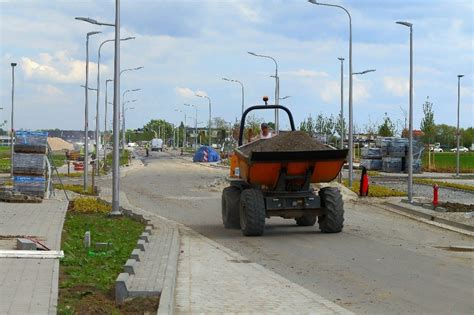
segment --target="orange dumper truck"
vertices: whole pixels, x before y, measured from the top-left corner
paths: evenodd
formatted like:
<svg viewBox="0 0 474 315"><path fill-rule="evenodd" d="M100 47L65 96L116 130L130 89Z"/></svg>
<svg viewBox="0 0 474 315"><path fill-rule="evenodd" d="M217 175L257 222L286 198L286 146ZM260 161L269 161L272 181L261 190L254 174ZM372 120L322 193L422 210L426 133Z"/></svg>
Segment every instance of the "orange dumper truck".
<svg viewBox="0 0 474 315"><path fill-rule="evenodd" d="M326 187L321 189L316 193L310 183L329 182L336 178L345 162L348 150L336 150L328 146L322 149L306 151L290 150L266 151L248 150L253 143L242 145L244 135L245 119L249 112L259 110L279 109L285 111L288 115L292 131L296 130L291 112L285 107L278 105L256 105L248 108L242 115L239 133L239 144L231 158L230 177L230 185L222 191L222 219L225 228L240 228L244 236L260 236L264 234L265 219L274 216L290 219L295 219L297 226L313 226L318 220L320 231L327 233L336 233L342 231L344 218L344 207L340 191L334 187Z"/></svg>

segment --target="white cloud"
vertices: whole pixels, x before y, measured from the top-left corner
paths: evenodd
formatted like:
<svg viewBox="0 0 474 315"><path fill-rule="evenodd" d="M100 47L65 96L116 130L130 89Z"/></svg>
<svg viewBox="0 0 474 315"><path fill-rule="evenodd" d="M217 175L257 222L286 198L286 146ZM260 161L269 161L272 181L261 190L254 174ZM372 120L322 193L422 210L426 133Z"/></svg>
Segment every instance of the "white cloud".
<svg viewBox="0 0 474 315"><path fill-rule="evenodd" d="M190 89L191 88L183 87L176 87L175 90L176 93L181 96L186 98L190 98L195 96L195 92Z"/></svg>
<svg viewBox="0 0 474 315"><path fill-rule="evenodd" d="M256 23L261 22L262 20L259 13L257 11L253 9L249 6L243 3L239 0L239 1L232 2L232 3L235 7L240 15L245 19L248 21Z"/></svg>
<svg viewBox="0 0 474 315"><path fill-rule="evenodd" d="M282 74L289 75L289 76L306 77L327 77L329 76L328 73L322 71L320 72L315 71L311 70L302 69L298 69L298 70L282 72Z"/></svg>
<svg viewBox="0 0 474 315"><path fill-rule="evenodd" d="M26 57L21 57L21 65L27 78L35 78L58 83L79 83L84 81L85 75L85 61L73 59L74 58L69 57L67 51L59 51L53 55L46 53L40 54L38 59L36 60ZM92 78L97 67L96 63L89 62L89 77ZM107 66L101 65L101 72L107 70Z"/></svg>
<svg viewBox="0 0 474 315"><path fill-rule="evenodd" d="M340 98L340 82L338 81L330 80L332 81L328 81L323 85L323 89L320 90L320 96L323 101L328 102L334 101L335 99Z"/></svg>
<svg viewBox="0 0 474 315"><path fill-rule="evenodd" d="M408 80L405 79L407 78L395 77L385 76L384 79L384 85L385 89L395 96L399 96L399 97L403 96L408 95L409 89L409 84Z"/></svg>
<svg viewBox="0 0 474 315"><path fill-rule="evenodd" d="M46 84L48 85L39 85L36 87L36 91L47 96L59 96L64 94L62 90L52 85Z"/></svg>

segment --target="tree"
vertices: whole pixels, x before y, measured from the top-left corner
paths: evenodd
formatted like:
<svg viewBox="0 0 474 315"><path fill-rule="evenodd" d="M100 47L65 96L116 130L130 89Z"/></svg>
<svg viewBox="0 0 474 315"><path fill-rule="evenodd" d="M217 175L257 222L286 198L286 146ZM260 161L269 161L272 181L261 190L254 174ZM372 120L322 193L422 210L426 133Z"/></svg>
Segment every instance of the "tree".
<svg viewBox="0 0 474 315"><path fill-rule="evenodd" d="M378 135L384 137L393 137L395 133L395 129L396 129L395 125L388 116L386 112L385 114L384 121L378 128Z"/></svg>
<svg viewBox="0 0 474 315"><path fill-rule="evenodd" d="M424 104L423 105L423 110L424 116L422 120L420 125L420 129L424 132L423 140L429 144L434 140L436 133L436 126L434 120L434 113L432 109L433 104L429 100L429 96L427 96L427 98Z"/></svg>
<svg viewBox="0 0 474 315"><path fill-rule="evenodd" d="M309 117L304 120L300 123L300 127L299 130L307 132L310 136L314 136L315 132L314 127L314 122L310 114Z"/></svg>
<svg viewBox="0 0 474 315"><path fill-rule="evenodd" d="M368 120L368 121L365 125L364 123L363 132L370 137L368 138L371 139L378 133L378 127L376 122L372 122L372 121L369 115Z"/></svg>

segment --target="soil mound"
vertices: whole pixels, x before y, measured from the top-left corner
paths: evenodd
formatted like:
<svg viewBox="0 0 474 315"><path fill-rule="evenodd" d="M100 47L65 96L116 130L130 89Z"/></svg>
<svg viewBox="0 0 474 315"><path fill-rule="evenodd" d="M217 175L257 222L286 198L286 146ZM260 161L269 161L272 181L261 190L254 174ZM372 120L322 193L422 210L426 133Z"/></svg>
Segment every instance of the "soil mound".
<svg viewBox="0 0 474 315"><path fill-rule="evenodd" d="M333 150L331 147L313 138L305 132L301 131L292 131L280 134L279 134L269 139L261 139L248 144L238 149L243 153L248 155L252 152L275 152L312 151Z"/></svg>
<svg viewBox="0 0 474 315"><path fill-rule="evenodd" d="M48 137L48 143L51 148L52 151L71 150L75 149L74 148L74 145L60 138L56 137Z"/></svg>

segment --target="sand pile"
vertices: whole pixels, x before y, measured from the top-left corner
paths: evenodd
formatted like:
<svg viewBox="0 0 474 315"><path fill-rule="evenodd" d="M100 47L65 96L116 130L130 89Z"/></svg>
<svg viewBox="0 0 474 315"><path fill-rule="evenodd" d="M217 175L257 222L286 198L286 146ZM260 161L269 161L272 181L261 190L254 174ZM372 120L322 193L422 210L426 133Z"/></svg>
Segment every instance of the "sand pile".
<svg viewBox="0 0 474 315"><path fill-rule="evenodd" d="M290 131L292 132L283 133L269 139L259 140L248 144L238 149L242 152L247 155L251 152L272 152L295 151L311 151L332 150L332 148L321 142L314 139L305 132L301 131Z"/></svg>
<svg viewBox="0 0 474 315"><path fill-rule="evenodd" d="M60 151L73 150L74 148L73 144L66 141L60 138L56 137L48 137L47 142L48 140L49 147L50 145L52 151Z"/></svg>

